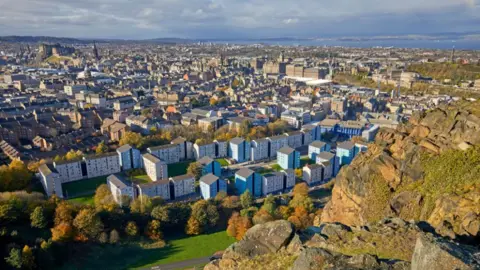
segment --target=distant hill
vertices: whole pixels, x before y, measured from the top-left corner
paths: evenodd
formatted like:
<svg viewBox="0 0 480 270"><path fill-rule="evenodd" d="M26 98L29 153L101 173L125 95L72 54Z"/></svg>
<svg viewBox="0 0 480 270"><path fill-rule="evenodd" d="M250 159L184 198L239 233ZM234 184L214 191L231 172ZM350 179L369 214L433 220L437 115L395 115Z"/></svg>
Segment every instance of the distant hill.
<svg viewBox="0 0 480 270"><path fill-rule="evenodd" d="M59 37L39 36L0 36L0 41L3 42L18 42L39 43L53 43L74 44L84 44L91 43L91 40L84 40L72 38Z"/></svg>

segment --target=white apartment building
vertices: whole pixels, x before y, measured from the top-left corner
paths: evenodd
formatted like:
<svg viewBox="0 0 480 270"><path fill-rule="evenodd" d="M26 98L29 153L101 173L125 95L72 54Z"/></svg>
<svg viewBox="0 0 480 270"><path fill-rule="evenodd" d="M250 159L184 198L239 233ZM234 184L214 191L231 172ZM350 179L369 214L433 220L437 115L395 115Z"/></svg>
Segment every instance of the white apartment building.
<svg viewBox="0 0 480 270"><path fill-rule="evenodd" d="M195 193L195 180L194 176L186 174L187 175L182 175L170 178L171 183L173 183L174 189L173 187L174 193L175 194L171 194L171 199L176 199L184 197Z"/></svg>
<svg viewBox="0 0 480 270"><path fill-rule="evenodd" d="M151 147L147 149L148 152L153 155L165 162L166 164L170 164L180 162L181 152L181 146L177 144L167 144L169 145L164 145L155 147Z"/></svg>
<svg viewBox="0 0 480 270"><path fill-rule="evenodd" d="M141 184L137 185L138 196L142 195L150 197L157 197L157 196L162 198L165 200L171 200L170 189L170 180L168 179L163 179L154 182L143 184Z"/></svg>
<svg viewBox="0 0 480 270"><path fill-rule="evenodd" d="M118 154L116 152L113 152L100 155L93 155L88 157L84 157L84 161L86 166L87 178L92 178L107 175L114 174L120 172L121 170L120 162Z"/></svg>
<svg viewBox="0 0 480 270"><path fill-rule="evenodd" d="M132 187L130 182L125 179L123 175L119 174L113 174L107 177L107 184L109 187L111 192L114 199L118 204L122 204L122 196L124 196L128 197L132 199L134 198L134 188Z"/></svg>
<svg viewBox="0 0 480 270"><path fill-rule="evenodd" d="M228 141L221 141L215 140L216 148L216 157L219 158L223 158L228 156Z"/></svg>
<svg viewBox="0 0 480 270"><path fill-rule="evenodd" d="M47 164L43 164L39 167L40 179L42 184L47 195L48 196L52 196L50 195L56 194L58 197L63 198L62 185L59 174L58 173L53 167L53 166Z"/></svg>
<svg viewBox="0 0 480 270"><path fill-rule="evenodd" d="M318 164L313 164L311 165L307 165L303 167L303 180L309 185L315 185L323 182L323 166Z"/></svg>
<svg viewBox="0 0 480 270"><path fill-rule="evenodd" d="M272 158L276 157L277 155L278 150L282 148L283 147L288 146L288 140L287 136L283 135L278 135L280 136L275 136L267 138L267 139L269 142L269 157Z"/></svg>
<svg viewBox="0 0 480 270"><path fill-rule="evenodd" d="M266 139L260 139L256 140L251 141L251 159L252 161L256 161L265 159L269 158L269 141Z"/></svg>
<svg viewBox="0 0 480 270"><path fill-rule="evenodd" d="M263 179L262 184L263 184L262 188L262 192L264 196L268 195L268 194L282 191L283 189L284 173L280 172L275 172L263 175Z"/></svg>
<svg viewBox="0 0 480 270"><path fill-rule="evenodd" d="M303 144L303 133L299 131L295 131L284 134L287 136L288 146L295 149L302 146Z"/></svg>
<svg viewBox="0 0 480 270"><path fill-rule="evenodd" d="M193 144L185 139L181 137L179 137L171 142L171 144L178 145L179 149L180 156L180 160L188 160L193 158Z"/></svg>
<svg viewBox="0 0 480 270"><path fill-rule="evenodd" d="M82 171L81 161L77 161L64 161L54 162L54 166L59 175L59 178L61 183L65 183L80 180L84 178Z"/></svg>
<svg viewBox="0 0 480 270"><path fill-rule="evenodd" d="M167 164L157 157L149 153L147 153L143 155L143 161L145 170L147 174L152 181L157 181L168 178L168 168Z"/></svg>
<svg viewBox="0 0 480 270"><path fill-rule="evenodd" d="M209 144L204 144L202 145L194 144L194 156L197 161L203 157L207 156L213 159L217 158L216 157L216 145L215 143L211 143Z"/></svg>
<svg viewBox="0 0 480 270"><path fill-rule="evenodd" d="M285 179L285 183L284 181L285 186L282 188L288 190L292 189L295 185L295 171L292 169L287 169L283 171L283 172Z"/></svg>

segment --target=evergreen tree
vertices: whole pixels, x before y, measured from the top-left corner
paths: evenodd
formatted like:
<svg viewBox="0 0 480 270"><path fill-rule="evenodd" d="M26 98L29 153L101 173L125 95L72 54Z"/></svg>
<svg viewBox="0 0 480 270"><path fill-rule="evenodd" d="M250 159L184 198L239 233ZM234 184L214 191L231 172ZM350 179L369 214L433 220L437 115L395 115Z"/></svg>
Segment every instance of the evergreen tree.
<svg viewBox="0 0 480 270"><path fill-rule="evenodd" d="M47 226L47 221L45 217L43 208L41 206L37 206L31 214L30 217L31 223L31 227L43 229L44 228Z"/></svg>

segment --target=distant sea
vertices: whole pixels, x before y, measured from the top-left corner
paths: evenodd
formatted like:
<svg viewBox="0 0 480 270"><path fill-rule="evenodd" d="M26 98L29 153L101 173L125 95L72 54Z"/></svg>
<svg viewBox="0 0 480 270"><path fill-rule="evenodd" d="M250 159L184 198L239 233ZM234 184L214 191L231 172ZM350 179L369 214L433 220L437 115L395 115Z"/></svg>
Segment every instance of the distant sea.
<svg viewBox="0 0 480 270"><path fill-rule="evenodd" d="M462 50L480 50L480 40L405 40L397 39L395 40L375 40L355 41L333 40L286 40L282 41L272 40L240 40L218 41L214 41L214 43L245 44L255 44L260 43L272 45L289 46L332 46L353 47L362 48L383 47L406 48L438 49L452 49L454 45L456 49Z"/></svg>

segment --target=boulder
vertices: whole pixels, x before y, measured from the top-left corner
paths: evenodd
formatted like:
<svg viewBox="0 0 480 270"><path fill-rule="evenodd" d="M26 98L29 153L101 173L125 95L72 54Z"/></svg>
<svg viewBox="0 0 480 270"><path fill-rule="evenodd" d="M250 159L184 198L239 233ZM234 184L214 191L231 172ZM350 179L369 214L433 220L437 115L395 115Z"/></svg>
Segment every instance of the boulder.
<svg viewBox="0 0 480 270"><path fill-rule="evenodd" d="M459 244L436 237L431 234L421 234L417 239L414 252L412 257L411 268L413 270L435 269L454 270L469 270L480 269L480 251L472 247Z"/></svg>
<svg viewBox="0 0 480 270"><path fill-rule="evenodd" d="M223 258L239 259L244 258L252 258L256 256L270 253L274 253L287 246L290 242L294 235L294 227L290 222L283 220L278 220L276 221L256 225L248 230L242 240L231 245L224 253Z"/></svg>
<svg viewBox="0 0 480 270"><path fill-rule="evenodd" d="M325 265L331 264L334 260L334 256L326 250L319 248L305 248L300 254L293 264L292 270L310 270L323 269Z"/></svg>

